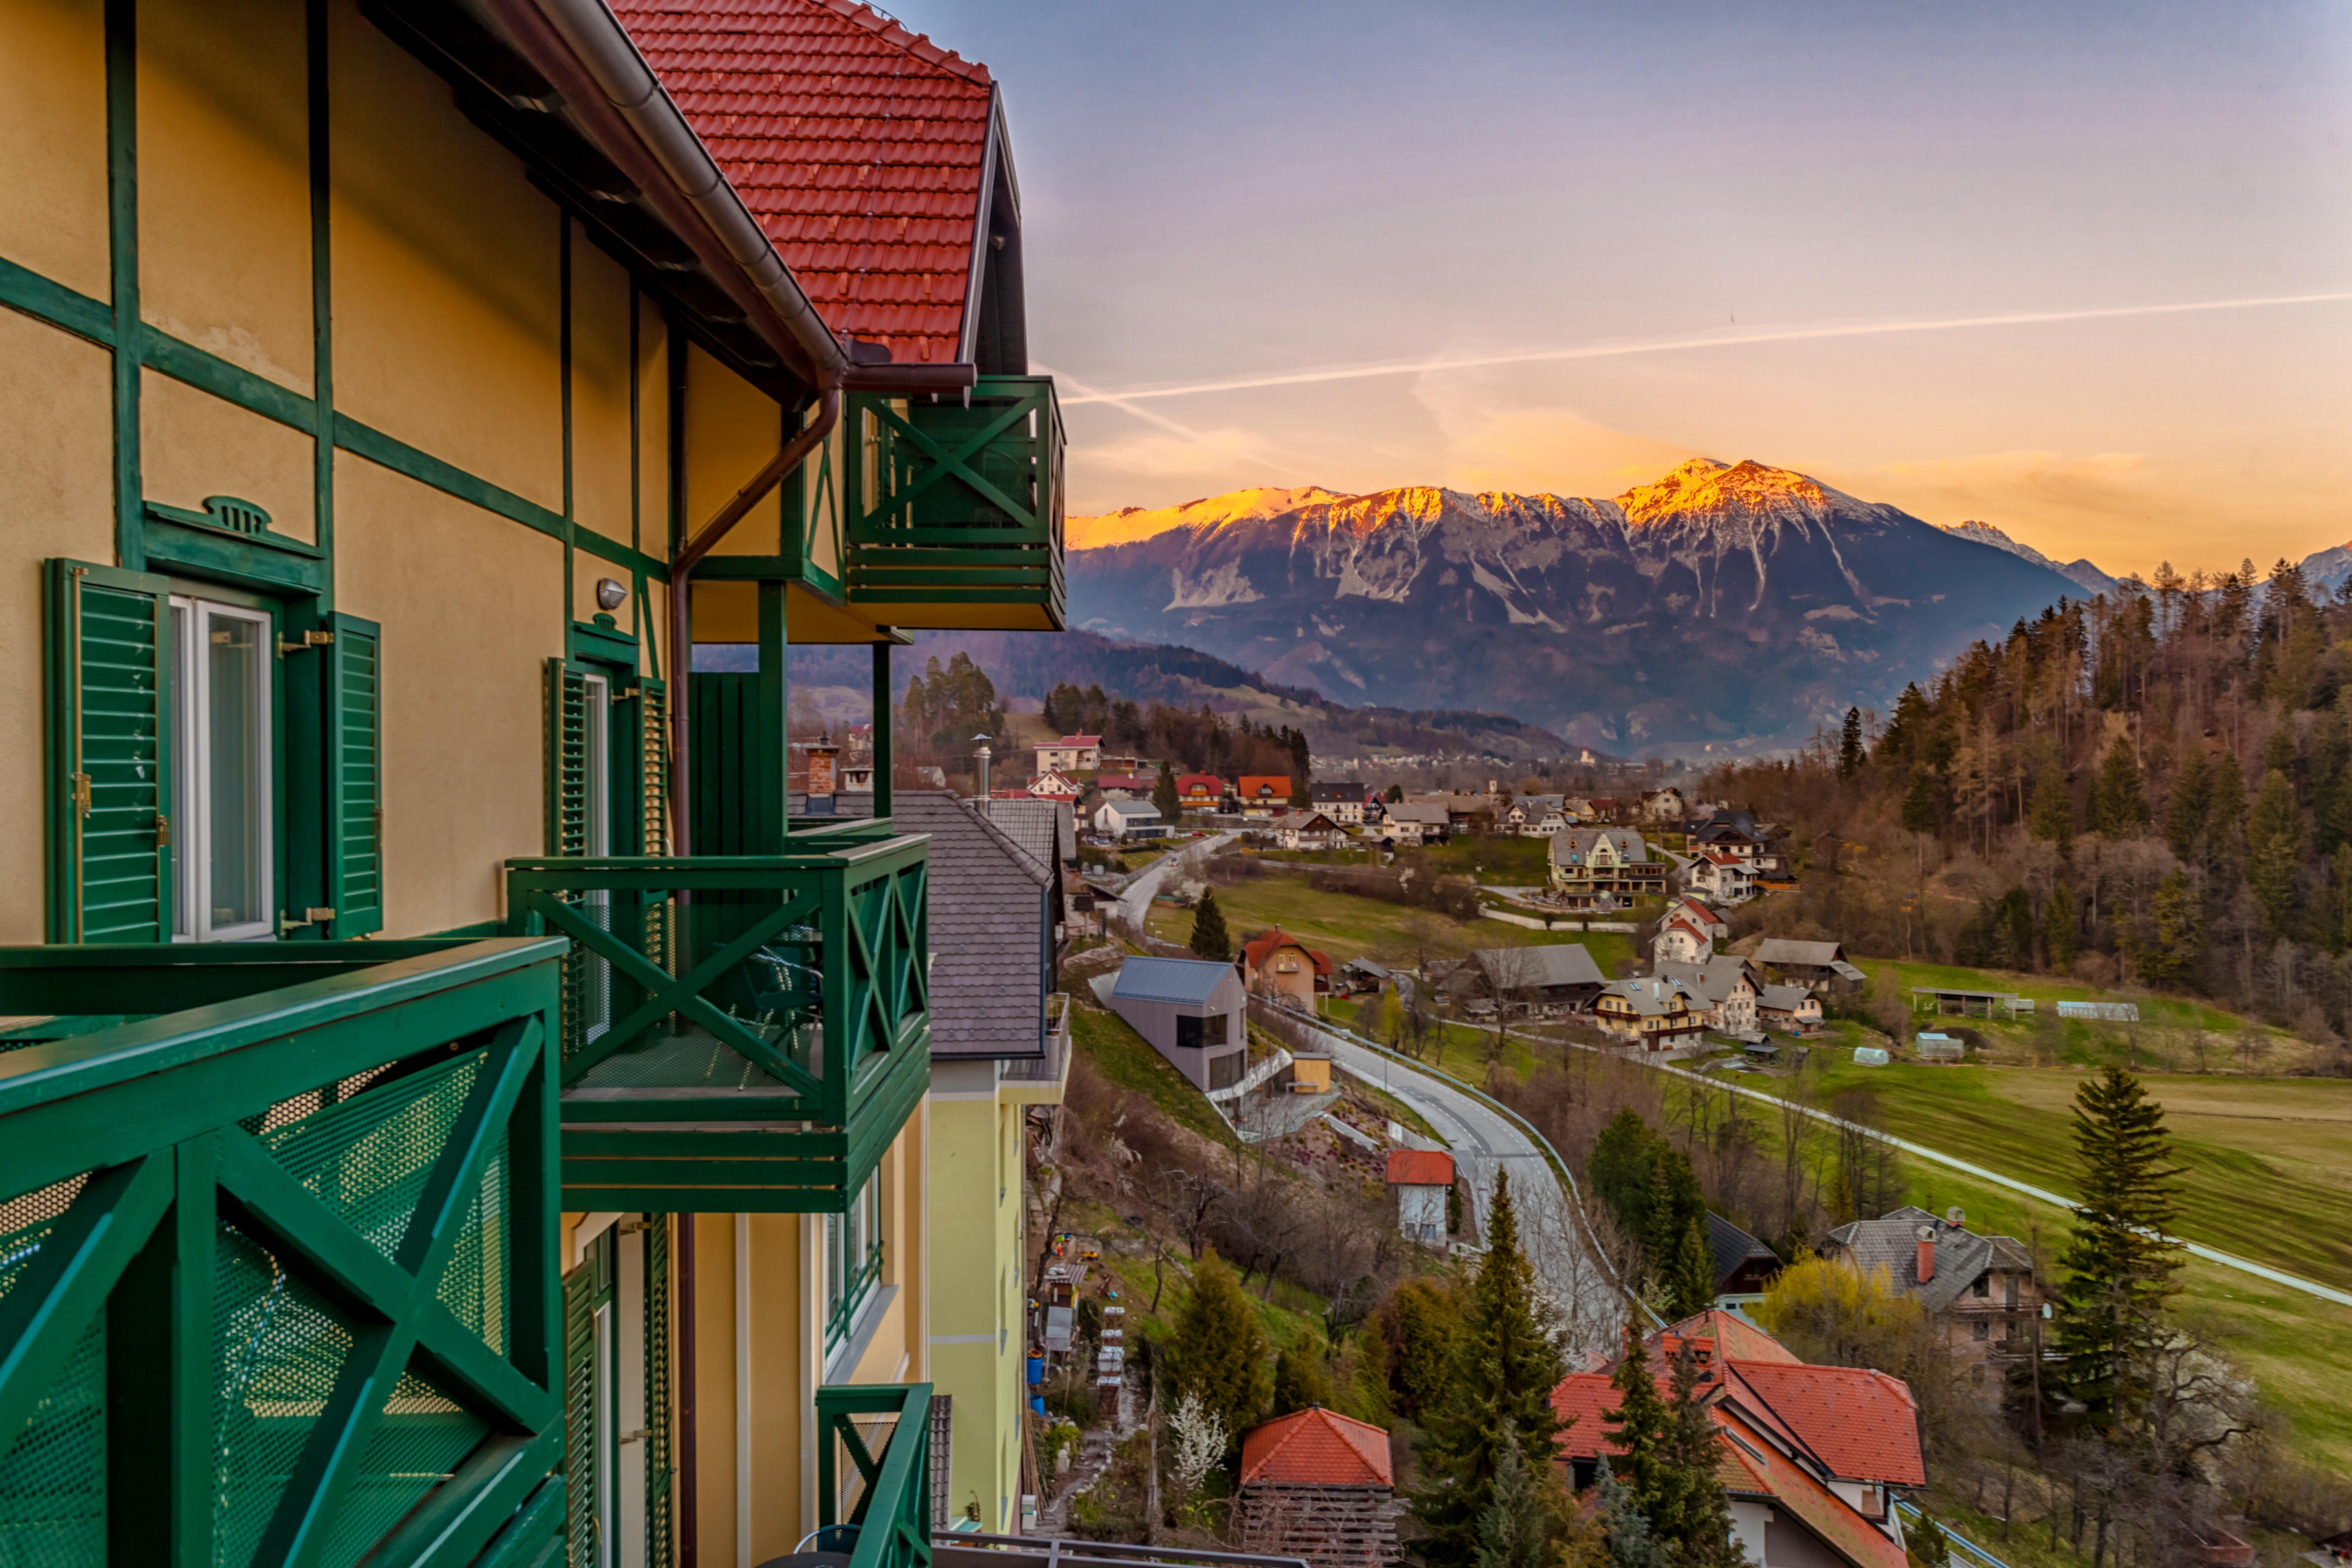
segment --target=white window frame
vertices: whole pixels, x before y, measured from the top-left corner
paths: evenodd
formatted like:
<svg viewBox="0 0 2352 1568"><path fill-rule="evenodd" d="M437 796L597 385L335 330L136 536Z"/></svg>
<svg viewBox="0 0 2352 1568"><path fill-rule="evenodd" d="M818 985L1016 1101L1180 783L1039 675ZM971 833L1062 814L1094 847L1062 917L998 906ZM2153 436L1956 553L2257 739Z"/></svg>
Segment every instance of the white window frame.
<svg viewBox="0 0 2352 1568"><path fill-rule="evenodd" d="M173 799L173 938L175 942L274 941L278 935L274 804L274 668L276 657L274 622L269 612L186 595L169 595L170 606L183 612L176 628ZM254 833L259 850L259 920L215 927L211 921L211 746L209 724L212 688L207 633L215 617L244 621L257 626L261 657L257 663L253 765Z"/></svg>

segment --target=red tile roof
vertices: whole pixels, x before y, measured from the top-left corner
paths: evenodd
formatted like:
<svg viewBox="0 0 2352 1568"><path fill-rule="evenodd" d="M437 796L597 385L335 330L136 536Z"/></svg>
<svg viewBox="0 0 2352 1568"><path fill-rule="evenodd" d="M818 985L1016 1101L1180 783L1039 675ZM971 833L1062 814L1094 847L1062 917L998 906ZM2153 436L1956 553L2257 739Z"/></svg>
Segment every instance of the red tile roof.
<svg viewBox="0 0 2352 1568"><path fill-rule="evenodd" d="M1456 1177L1454 1157L1446 1152L1406 1149L1391 1151L1387 1156L1386 1181L1391 1185L1452 1186Z"/></svg>
<svg viewBox="0 0 2352 1568"><path fill-rule="evenodd" d="M1099 748L1100 735L1074 734L1062 736L1056 741L1037 743L1038 747L1052 748Z"/></svg>
<svg viewBox="0 0 2352 1568"><path fill-rule="evenodd" d="M1241 1479L1243 1485L1255 1483L1391 1487L1393 1479L1389 1436L1383 1428L1317 1406L1252 1427L1243 1437Z"/></svg>
<svg viewBox="0 0 2352 1568"><path fill-rule="evenodd" d="M1718 1359L1755 1362L1772 1362L1793 1366L1806 1365L1769 1332L1734 1313L1712 1308L1675 1323L1669 1331L1676 1345L1684 1339L1713 1339ZM1661 1336L1652 1335L1654 1357Z"/></svg>
<svg viewBox="0 0 2352 1568"><path fill-rule="evenodd" d="M1181 774L1177 779L1178 790L1182 794L1203 793L1221 795L1226 787L1222 779L1214 775L1196 774Z"/></svg>
<svg viewBox="0 0 2352 1568"><path fill-rule="evenodd" d="M1925 1486L1926 1473L1916 1403L1906 1384L1883 1373L1858 1368L1799 1365L1731 1360L1734 1398L1743 1384L1838 1477L1900 1486Z"/></svg>
<svg viewBox="0 0 2352 1568"><path fill-rule="evenodd" d="M980 189L990 127L992 82L988 71L851 0L613 0L614 12L831 329L888 345L898 363L951 363L959 357L976 230L986 194Z"/></svg>
<svg viewBox="0 0 2352 1568"><path fill-rule="evenodd" d="M1288 777L1278 775L1242 775L1238 782L1238 794L1245 798L1256 798L1262 789L1273 796L1287 799L1291 793L1291 782Z"/></svg>
<svg viewBox="0 0 2352 1568"><path fill-rule="evenodd" d="M1282 946L1296 947L1309 957L1314 973L1319 975L1330 973L1331 963L1328 954L1307 948L1302 942L1276 926L1247 939L1242 950L1242 955L1248 970L1253 971L1262 968L1267 957Z"/></svg>
<svg viewBox="0 0 2352 1568"><path fill-rule="evenodd" d="M1778 1450L1756 1430L1720 1409L1716 1417L1726 1436L1723 1479L1727 1492L1771 1499L1834 1551L1861 1568L1906 1568L1907 1555L1878 1527Z"/></svg>

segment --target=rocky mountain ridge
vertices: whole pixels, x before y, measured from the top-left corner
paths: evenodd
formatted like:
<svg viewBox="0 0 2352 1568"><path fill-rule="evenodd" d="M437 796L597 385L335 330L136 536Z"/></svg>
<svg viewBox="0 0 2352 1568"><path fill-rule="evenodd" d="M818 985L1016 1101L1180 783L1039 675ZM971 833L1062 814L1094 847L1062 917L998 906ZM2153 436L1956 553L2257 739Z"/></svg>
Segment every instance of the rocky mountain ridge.
<svg viewBox="0 0 2352 1568"><path fill-rule="evenodd" d="M1944 526L1947 532L2011 553L2063 575L2092 595L2111 592L2120 585L2120 580L2109 574L2084 557L2062 565L2032 547L2019 541L1990 523L1972 520Z"/></svg>

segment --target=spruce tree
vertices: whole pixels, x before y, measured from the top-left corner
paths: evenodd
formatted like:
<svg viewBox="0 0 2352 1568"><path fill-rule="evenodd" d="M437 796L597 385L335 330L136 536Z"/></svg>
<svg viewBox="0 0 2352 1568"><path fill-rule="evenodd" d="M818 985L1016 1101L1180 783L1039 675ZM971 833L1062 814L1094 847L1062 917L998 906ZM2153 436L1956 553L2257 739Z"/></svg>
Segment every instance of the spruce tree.
<svg viewBox="0 0 2352 1568"><path fill-rule="evenodd" d="M1498 1436L1496 1472L1487 1507L1479 1515L1470 1559L1474 1568L1548 1568L1551 1555L1551 1541L1558 1529L1557 1485L1546 1489L1524 1458L1515 1426L1506 1420Z"/></svg>
<svg viewBox="0 0 2352 1568"><path fill-rule="evenodd" d="M2118 732L2103 759L2092 787L2092 827L2112 839L2131 837L2147 820L2148 813L2141 785L2139 767L2128 737Z"/></svg>
<svg viewBox="0 0 2352 1568"><path fill-rule="evenodd" d="M2248 802L2242 770L2233 755L2226 754L2214 759L2210 769L2206 822L2206 868L2214 891L2226 892L2233 887L2243 867Z"/></svg>
<svg viewBox="0 0 2352 1568"><path fill-rule="evenodd" d="M1193 923L1189 943L1190 951L1200 958L1217 961L1229 961L1233 954L1232 940L1213 889L1204 889L1195 909Z"/></svg>
<svg viewBox="0 0 2352 1568"><path fill-rule="evenodd" d="M1588 1163L1588 1177L1595 1195L1607 1206L1619 1226L1630 1239L1641 1240L1646 1237L1650 1191L1654 1179L1653 1134L1638 1111L1629 1107L1621 1110L1597 1138Z"/></svg>
<svg viewBox="0 0 2352 1568"><path fill-rule="evenodd" d="M1648 1519L1636 1505L1628 1489L1619 1480L1605 1453L1598 1460L1596 1516L1603 1531L1612 1568L1669 1568L1671 1554L1652 1533Z"/></svg>
<svg viewBox="0 0 2352 1568"><path fill-rule="evenodd" d="M1865 761L1862 719L1858 707L1850 707L1843 720L1837 767L1838 775L1842 781L1852 780L1861 770Z"/></svg>
<svg viewBox="0 0 2352 1568"><path fill-rule="evenodd" d="M1940 791L1937 773L1931 766L1922 761L1912 763L1908 784L1901 805L1901 825L1907 831L1923 834L1933 834L1940 823Z"/></svg>
<svg viewBox="0 0 2352 1568"><path fill-rule="evenodd" d="M1163 824L1172 828L1181 815L1181 808L1175 776L1170 763L1164 759L1160 763L1151 795L1152 804L1160 815Z"/></svg>
<svg viewBox="0 0 2352 1568"><path fill-rule="evenodd" d="M1726 1445L1709 1411L1692 1344L1686 1341L1675 1357L1667 1405L1668 1424L1662 1449L1664 1494L1652 1506L1649 1515L1654 1533L1671 1551L1676 1568L1743 1568L1744 1558L1732 1539L1732 1520L1718 1469Z"/></svg>
<svg viewBox="0 0 2352 1568"><path fill-rule="evenodd" d="M2063 882L2053 884L2045 907L2043 921L2043 945L2048 968L2062 974L2069 973L2075 950L2078 918L2074 896Z"/></svg>
<svg viewBox="0 0 2352 1568"><path fill-rule="evenodd" d="M1666 1278L1671 1302L1670 1314L1678 1321L1706 1310L1714 1300L1715 1270L1704 1212L1688 1219Z"/></svg>
<svg viewBox="0 0 2352 1568"><path fill-rule="evenodd" d="M2045 766L2034 781L2029 810L2030 830L2035 838L2057 843L2063 855L2070 848L2074 827L2074 810L2071 789L2061 766L2054 763Z"/></svg>
<svg viewBox="0 0 2352 1568"><path fill-rule="evenodd" d="M1612 1463L1625 1489L1630 1506L1655 1525L1654 1508L1671 1490L1666 1479L1671 1416L1659 1393L1638 1321L1629 1320L1622 1331L1623 1350L1612 1373L1612 1383L1620 1394L1615 1407L1603 1415Z"/></svg>
<svg viewBox="0 0 2352 1568"><path fill-rule="evenodd" d="M2246 873L2249 887L2273 936L2286 933L2296 905L2297 874L2305 848L2302 822L2292 783L2284 771L2274 768L2267 772L2248 821Z"/></svg>
<svg viewBox="0 0 2352 1568"><path fill-rule="evenodd" d="M1266 1342L1255 1310L1244 1295L1230 1268L1211 1250L1194 1268L1192 1289L1178 1317L1169 1348L1174 1394L1195 1394L1204 1408L1218 1415L1234 1440L1264 1414L1271 1394Z"/></svg>
<svg viewBox="0 0 2352 1568"><path fill-rule="evenodd" d="M2176 857L2185 861L2191 859L2201 837L2206 832L2213 775L2201 747L2192 742L2172 781L2167 809L2165 833L2167 841Z"/></svg>
<svg viewBox="0 0 2352 1568"><path fill-rule="evenodd" d="M1915 681L1907 685L1897 700L1893 715L1880 739L1878 752L1880 758L1895 757L1907 762L1914 758L1926 739L1932 716L1927 701Z"/></svg>
<svg viewBox="0 0 2352 1568"><path fill-rule="evenodd" d="M1277 1417L1313 1406L1332 1405L1331 1387L1318 1359L1311 1350L1294 1348L1284 1349L1277 1357L1273 1376L1270 1415Z"/></svg>
<svg viewBox="0 0 2352 1568"><path fill-rule="evenodd" d="M2082 1195L2070 1240L2059 1261L2066 1278L2055 1311L2057 1344L2065 1361L2063 1386L2084 1407L2084 1423L2101 1431L2135 1424L2148 1404L2150 1357L2165 1340L2162 1318L2180 1288L2175 1278L2183 1261L2181 1245L2168 1234L2177 1216L2181 1167L2172 1163L2161 1105L2148 1097L2138 1079L2112 1066L2077 1090L2073 1126Z"/></svg>
<svg viewBox="0 0 2352 1568"><path fill-rule="evenodd" d="M1497 1174L1485 1255L1469 1287L1449 1383L1441 1404L1424 1418L1428 1432L1422 1452L1426 1482L1412 1500L1414 1511L1430 1532L1423 1556L1434 1568L1471 1568L1481 1544L1481 1523L1493 1505L1505 1447L1515 1442L1528 1458L1527 1479L1538 1494L1557 1493L1561 1486L1555 1457L1562 1425L1550 1398L1568 1371L1555 1308L1538 1287L1532 1264L1521 1249L1507 1173ZM1547 1514L1547 1540L1565 1525L1565 1508Z"/></svg>

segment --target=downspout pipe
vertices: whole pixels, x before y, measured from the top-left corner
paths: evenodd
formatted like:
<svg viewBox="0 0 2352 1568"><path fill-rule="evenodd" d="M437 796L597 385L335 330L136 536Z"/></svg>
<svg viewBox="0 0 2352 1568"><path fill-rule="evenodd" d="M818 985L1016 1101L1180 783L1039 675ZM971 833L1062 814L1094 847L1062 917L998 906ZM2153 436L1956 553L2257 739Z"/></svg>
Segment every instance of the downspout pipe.
<svg viewBox="0 0 2352 1568"><path fill-rule="evenodd" d="M680 549L671 562L668 592L669 657L678 679L670 704L673 842L675 854L681 858L692 855L690 816L691 574L695 566L755 507L825 441L839 422L842 396L836 378L821 384L814 416Z"/></svg>

